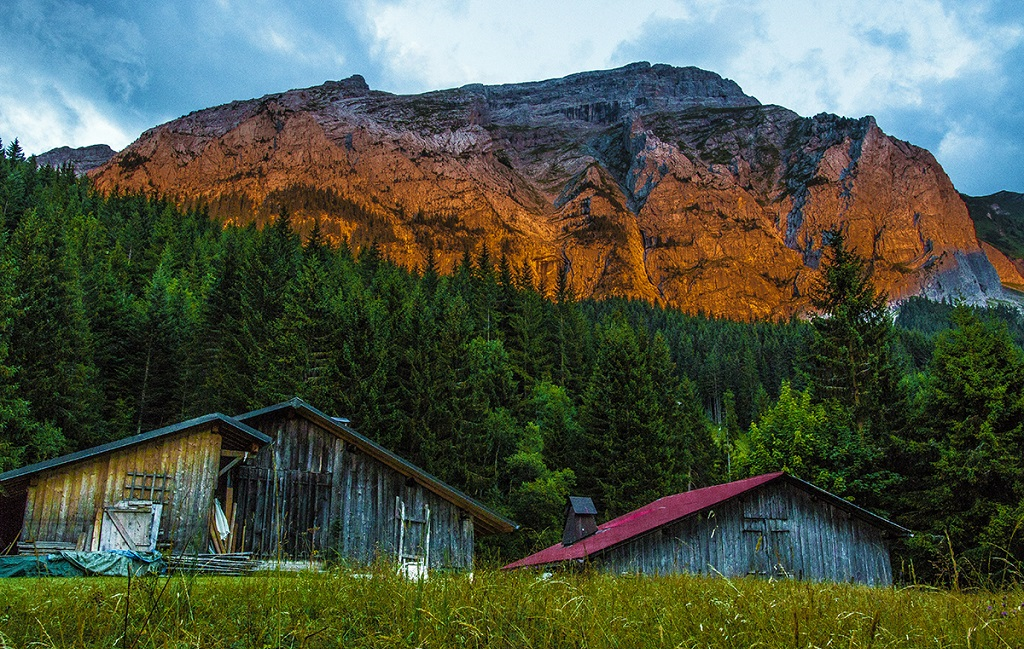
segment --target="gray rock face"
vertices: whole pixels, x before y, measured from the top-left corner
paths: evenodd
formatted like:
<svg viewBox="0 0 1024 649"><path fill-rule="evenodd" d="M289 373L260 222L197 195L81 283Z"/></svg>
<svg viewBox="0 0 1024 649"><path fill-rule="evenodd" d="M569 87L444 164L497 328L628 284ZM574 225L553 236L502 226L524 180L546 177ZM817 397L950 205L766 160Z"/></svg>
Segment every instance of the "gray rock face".
<svg viewBox="0 0 1024 649"><path fill-rule="evenodd" d="M807 295L817 276L825 231L842 227L854 248L874 265L876 282L895 299L924 292L983 300L995 293L967 209L940 166L928 152L883 134L872 117L853 119L824 114L806 118L779 106L762 105L732 82L705 70L638 63L616 69L576 74L561 79L495 86L477 85L407 96L370 90L361 76L199 111L151 130L93 174L99 189L132 188L206 201L213 213L230 222L261 221L285 205L298 225L320 219L328 234L357 246L372 243L397 263L422 267L429 253L442 271L456 265L466 249L500 251L516 267L527 266L550 287L555 285L559 267L568 269L568 282L578 296L627 296L714 315L745 319L786 317L807 308Z"/></svg>
<svg viewBox="0 0 1024 649"><path fill-rule="evenodd" d="M57 168L66 164L72 164L77 175L82 175L107 163L116 153L112 148L105 144L97 144L79 148L61 147L52 149L35 157L40 166L47 165Z"/></svg>

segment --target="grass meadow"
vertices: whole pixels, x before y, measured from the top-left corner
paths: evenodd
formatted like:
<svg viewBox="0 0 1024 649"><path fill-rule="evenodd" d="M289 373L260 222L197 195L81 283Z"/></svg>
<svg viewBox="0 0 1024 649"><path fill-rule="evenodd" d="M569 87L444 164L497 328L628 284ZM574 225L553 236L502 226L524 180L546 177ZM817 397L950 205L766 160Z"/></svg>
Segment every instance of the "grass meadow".
<svg viewBox="0 0 1024 649"><path fill-rule="evenodd" d="M624 648L757 647L972 647L1024 648L1024 590L1018 588L1000 592L956 592L918 588L876 589L846 585L681 576L656 578L573 573L542 580L535 572L478 571L472 580L463 575L434 575L426 582L409 582L383 570L361 575L338 570L324 573L262 573L245 577L174 576L125 579L105 578L0 579L0 647L166 648L365 647L620 647Z"/></svg>

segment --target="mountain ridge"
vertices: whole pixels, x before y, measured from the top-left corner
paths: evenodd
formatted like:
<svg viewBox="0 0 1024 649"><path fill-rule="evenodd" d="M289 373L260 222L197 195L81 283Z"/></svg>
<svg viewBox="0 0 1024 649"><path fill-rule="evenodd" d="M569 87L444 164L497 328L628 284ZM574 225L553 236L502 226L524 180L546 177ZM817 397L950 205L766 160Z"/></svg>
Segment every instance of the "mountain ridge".
<svg viewBox="0 0 1024 649"><path fill-rule="evenodd" d="M330 236L361 246L376 244L384 255L406 266L423 266L430 256L443 272L452 269L467 251L485 246L553 287L560 271L578 296L638 298L691 311L738 319L783 318L805 311L828 229L844 228L852 245L872 262L878 282L894 299L917 294L977 302L1006 298L995 269L978 243L966 206L930 152L883 134L872 117L854 119L825 114L806 117L745 95L737 84L706 70L637 63L612 70L577 73L560 79L495 86L472 85L414 95L398 95L372 90L361 76L200 110L149 130L91 175L101 190L138 189L206 203L217 217L237 223L266 219L284 206L302 228L319 219Z"/></svg>

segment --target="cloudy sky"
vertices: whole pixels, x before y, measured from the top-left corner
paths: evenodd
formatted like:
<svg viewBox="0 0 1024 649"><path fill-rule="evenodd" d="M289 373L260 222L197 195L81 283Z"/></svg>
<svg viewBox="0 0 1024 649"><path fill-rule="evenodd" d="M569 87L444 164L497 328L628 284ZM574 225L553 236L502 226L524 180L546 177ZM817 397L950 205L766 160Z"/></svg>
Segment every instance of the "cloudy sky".
<svg viewBox="0 0 1024 649"><path fill-rule="evenodd" d="M373 88L404 94L475 83L500 83L544 79L641 60L708 68L738 82L746 93L810 116L823 111L856 117L872 113L884 131L933 151L961 191L979 196L1003 189L1024 191L1024 5L1020 0L633 0L629 2L545 0L293 0L287 3L261 0L6 0L0 27L0 136L6 143L17 136L28 153L39 153L55 146L106 143L121 149L147 128L204 107L362 74Z"/></svg>

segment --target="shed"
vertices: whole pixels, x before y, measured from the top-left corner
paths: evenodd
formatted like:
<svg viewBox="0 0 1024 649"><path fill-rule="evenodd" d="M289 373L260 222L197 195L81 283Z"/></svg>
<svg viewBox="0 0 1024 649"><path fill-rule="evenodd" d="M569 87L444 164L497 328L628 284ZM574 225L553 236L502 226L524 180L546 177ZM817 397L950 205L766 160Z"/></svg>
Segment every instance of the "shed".
<svg viewBox="0 0 1024 649"><path fill-rule="evenodd" d="M268 436L243 423L219 413L214 413L0 474L0 553L36 548L41 552L59 549L152 549L157 546L177 552L206 550L210 541L214 493L223 475L223 467L254 453L271 441Z"/></svg>
<svg viewBox="0 0 1024 649"><path fill-rule="evenodd" d="M297 397L288 401L237 416L239 420L269 435L274 441L242 467L227 485L235 505L235 526L242 528L241 550L269 557L279 552L292 557L324 556L365 564L378 559L394 560L413 569L472 569L475 536L514 531L516 524L465 494L361 435L339 418L330 417Z"/></svg>
<svg viewBox="0 0 1024 649"><path fill-rule="evenodd" d="M910 531L809 483L784 473L772 473L665 497L598 526L595 532L570 544L557 544L506 566L505 569L566 566L586 562L603 571L614 573L672 574L681 572L720 575L728 577L753 576L891 585L890 541L910 535Z"/></svg>

